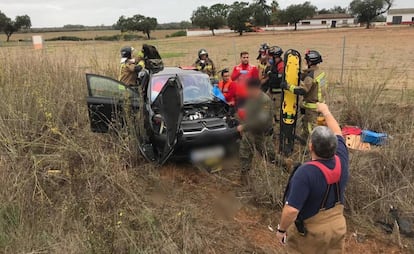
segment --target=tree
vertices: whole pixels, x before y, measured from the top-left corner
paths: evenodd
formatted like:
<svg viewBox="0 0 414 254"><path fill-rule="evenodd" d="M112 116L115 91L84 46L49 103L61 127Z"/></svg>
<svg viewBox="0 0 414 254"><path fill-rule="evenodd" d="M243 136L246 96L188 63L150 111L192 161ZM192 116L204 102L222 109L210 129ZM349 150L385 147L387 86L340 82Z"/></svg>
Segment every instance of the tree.
<svg viewBox="0 0 414 254"><path fill-rule="evenodd" d="M7 40L5 41L9 42L12 34L22 29L29 29L31 26L31 20L29 16L28 15L16 16L15 20L14 21L9 18L3 13L0 10L0 31L2 31L6 34Z"/></svg>
<svg viewBox="0 0 414 254"><path fill-rule="evenodd" d="M188 21L181 21L179 24L179 28L182 29L188 29L192 27L192 23Z"/></svg>
<svg viewBox="0 0 414 254"><path fill-rule="evenodd" d="M274 13L278 11L280 6L279 7L279 3L275 0L273 0L271 4L272 13Z"/></svg>
<svg viewBox="0 0 414 254"><path fill-rule="evenodd" d="M238 32L240 36L244 34L242 33L247 30L250 21L253 13L253 10L250 8L249 3L245 2L234 2L230 7L230 11L228 17L227 22L230 28Z"/></svg>
<svg viewBox="0 0 414 254"><path fill-rule="evenodd" d="M294 4L289 6L284 10L280 11L278 15L278 18L281 23L291 23L295 25L295 32L297 29L297 24L299 21L304 19L310 17L314 16L317 8L307 1L302 4Z"/></svg>
<svg viewBox="0 0 414 254"><path fill-rule="evenodd" d="M216 4L210 7L201 6L196 9L193 13L191 18L192 24L198 26L202 28L207 28L212 31L213 36L215 35L214 30L223 27L226 23L226 19L228 11L228 6L223 4Z"/></svg>
<svg viewBox="0 0 414 254"><path fill-rule="evenodd" d="M142 15L134 15L134 16L127 18L125 16L121 16L118 20L117 22L114 26L115 28L121 30L121 32L130 31L140 31L147 35L147 39L151 39L150 35L152 31L156 29L158 24L157 19L152 17L146 17Z"/></svg>
<svg viewBox="0 0 414 254"><path fill-rule="evenodd" d="M334 7L330 9L331 13L347 13L347 8L344 8L340 6L334 6Z"/></svg>
<svg viewBox="0 0 414 254"><path fill-rule="evenodd" d="M267 4L267 0L256 0L255 4L250 5L253 10L253 17L255 25L265 26L269 24L270 24L271 20L272 10L272 6L271 6Z"/></svg>
<svg viewBox="0 0 414 254"><path fill-rule="evenodd" d="M366 28L369 29L372 21L377 17L384 14L392 7L393 1L394 0L353 0L350 4L349 8L352 14L357 16L358 21L362 23L366 23Z"/></svg>
<svg viewBox="0 0 414 254"><path fill-rule="evenodd" d="M347 13L347 9L345 8L340 7L342 6L334 6L333 8L329 9L324 8L320 10L318 10L318 14L332 14Z"/></svg>
<svg viewBox="0 0 414 254"><path fill-rule="evenodd" d="M0 31L3 31L6 25L6 24L10 22L10 20L5 14L0 11Z"/></svg>
<svg viewBox="0 0 414 254"><path fill-rule="evenodd" d="M280 10L280 8L279 3L275 0L273 2L272 0L271 7L272 12L271 15L271 20L272 24L277 23L278 19L278 14Z"/></svg>

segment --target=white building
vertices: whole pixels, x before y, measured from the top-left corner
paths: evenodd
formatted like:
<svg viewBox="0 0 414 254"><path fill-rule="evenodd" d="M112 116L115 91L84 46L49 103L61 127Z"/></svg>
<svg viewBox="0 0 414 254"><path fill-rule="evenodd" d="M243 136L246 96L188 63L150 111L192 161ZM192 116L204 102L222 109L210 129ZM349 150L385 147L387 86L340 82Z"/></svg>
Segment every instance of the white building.
<svg viewBox="0 0 414 254"><path fill-rule="evenodd" d="M406 8L402 9L391 9L388 11L387 22L388 25L400 25L398 24L413 25L414 23L414 8Z"/></svg>
<svg viewBox="0 0 414 254"><path fill-rule="evenodd" d="M353 26L355 22L355 18L352 15L344 13L339 13L337 14L320 14L316 15L311 18L305 19L300 21L299 25L306 26L306 25L315 26L324 26L333 28L338 27L340 27Z"/></svg>

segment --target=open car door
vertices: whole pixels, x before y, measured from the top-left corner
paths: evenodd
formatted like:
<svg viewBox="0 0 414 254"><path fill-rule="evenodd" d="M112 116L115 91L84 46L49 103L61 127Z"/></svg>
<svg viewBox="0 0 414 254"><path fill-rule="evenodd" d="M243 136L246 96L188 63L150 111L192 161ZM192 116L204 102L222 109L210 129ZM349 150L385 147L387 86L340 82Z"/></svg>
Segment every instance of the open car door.
<svg viewBox="0 0 414 254"><path fill-rule="evenodd" d="M92 131L98 133L107 133L112 127L113 129L122 128L125 124L126 120L125 115L125 105L130 105L132 111L137 111L139 107L138 100L138 94L131 89L120 82L111 78L93 74L86 74L88 92L87 103L91 128Z"/></svg>
<svg viewBox="0 0 414 254"><path fill-rule="evenodd" d="M182 85L180 81L177 76L168 79L168 80L153 103L153 107L158 109L164 122L165 128L163 141L158 150L159 154L158 162L162 165L169 159L172 154L177 143L177 137L179 133L182 119L183 99L183 90Z"/></svg>

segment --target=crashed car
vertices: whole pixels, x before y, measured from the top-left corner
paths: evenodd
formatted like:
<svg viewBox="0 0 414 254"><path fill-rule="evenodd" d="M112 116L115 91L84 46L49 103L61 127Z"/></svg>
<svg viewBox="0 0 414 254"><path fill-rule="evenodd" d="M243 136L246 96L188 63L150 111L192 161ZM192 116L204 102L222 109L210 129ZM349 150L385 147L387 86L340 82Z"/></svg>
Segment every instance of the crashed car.
<svg viewBox="0 0 414 254"><path fill-rule="evenodd" d="M142 84L137 88L127 86L112 78L91 74L86 74L88 91L87 103L92 132L107 133L118 128L128 128L136 138L140 150L143 156L150 161L164 164L168 159L189 160L195 163L215 158L221 158L230 152L239 138L239 134L236 129L237 124L231 116L229 106L223 101L215 96L212 91L213 87L207 74L191 70L187 70L176 67L168 67L156 72L148 72L140 78Z"/></svg>

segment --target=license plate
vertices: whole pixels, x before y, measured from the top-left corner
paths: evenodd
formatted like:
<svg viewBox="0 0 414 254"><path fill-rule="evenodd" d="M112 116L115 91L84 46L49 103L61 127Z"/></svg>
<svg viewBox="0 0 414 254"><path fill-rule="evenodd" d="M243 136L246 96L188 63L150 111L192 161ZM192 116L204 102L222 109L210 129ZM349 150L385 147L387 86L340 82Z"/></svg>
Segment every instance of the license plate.
<svg viewBox="0 0 414 254"><path fill-rule="evenodd" d="M225 151L223 147L219 146L220 147L214 147L201 149L197 149L192 151L190 157L191 157L191 161L195 163L203 162L207 160L214 159L218 159L224 157L225 153Z"/></svg>

